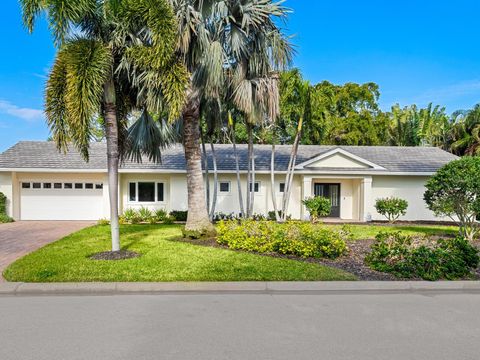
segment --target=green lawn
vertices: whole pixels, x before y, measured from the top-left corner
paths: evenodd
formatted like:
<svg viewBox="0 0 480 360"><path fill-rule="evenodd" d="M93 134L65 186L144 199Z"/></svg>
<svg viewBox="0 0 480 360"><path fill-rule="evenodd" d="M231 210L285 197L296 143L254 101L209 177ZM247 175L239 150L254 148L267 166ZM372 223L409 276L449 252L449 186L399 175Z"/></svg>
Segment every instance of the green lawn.
<svg viewBox="0 0 480 360"><path fill-rule="evenodd" d="M96 226L82 230L30 254L10 265L4 272L4 277L9 281L38 282L60 282L97 281L108 282L117 281L121 282L154 281L269 281L355 280L354 275L332 268L298 261L275 258L217 248L202 246L176 241L181 235L180 225L126 225L121 228L123 248L140 253L140 258L118 261L96 261L88 259L92 254L110 249L109 226Z"/></svg>
<svg viewBox="0 0 480 360"><path fill-rule="evenodd" d="M363 224L361 225L349 225L353 235L353 239L355 240L374 239L379 232L389 232L402 231L404 234L416 236L455 236L458 232L458 226L430 225L406 225L402 224L398 225L383 225ZM329 225L331 224L325 226L341 229L343 225Z"/></svg>

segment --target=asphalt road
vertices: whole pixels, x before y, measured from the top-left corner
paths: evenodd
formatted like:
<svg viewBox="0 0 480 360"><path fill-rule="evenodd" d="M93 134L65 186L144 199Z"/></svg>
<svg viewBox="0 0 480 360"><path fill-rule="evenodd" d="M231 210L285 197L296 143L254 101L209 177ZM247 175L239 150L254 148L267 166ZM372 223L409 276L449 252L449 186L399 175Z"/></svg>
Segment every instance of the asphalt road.
<svg viewBox="0 0 480 360"><path fill-rule="evenodd" d="M323 359L327 360L346 359L358 360L433 359L459 360L480 358L480 294L416 294L403 294L273 295L263 294L211 295L207 294L183 295L70 296L0 297L0 360L109 359L192 359L196 360L233 359Z"/></svg>

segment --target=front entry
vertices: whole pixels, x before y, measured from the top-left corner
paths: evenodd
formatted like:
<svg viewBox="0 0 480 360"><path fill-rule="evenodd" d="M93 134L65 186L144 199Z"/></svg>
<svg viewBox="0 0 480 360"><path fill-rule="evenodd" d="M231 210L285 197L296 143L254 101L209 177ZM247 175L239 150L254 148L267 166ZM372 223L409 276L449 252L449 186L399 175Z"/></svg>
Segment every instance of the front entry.
<svg viewBox="0 0 480 360"><path fill-rule="evenodd" d="M330 199L331 203L331 211L328 217L333 217L340 218L340 184L315 183L314 186L314 192L315 196L321 196Z"/></svg>

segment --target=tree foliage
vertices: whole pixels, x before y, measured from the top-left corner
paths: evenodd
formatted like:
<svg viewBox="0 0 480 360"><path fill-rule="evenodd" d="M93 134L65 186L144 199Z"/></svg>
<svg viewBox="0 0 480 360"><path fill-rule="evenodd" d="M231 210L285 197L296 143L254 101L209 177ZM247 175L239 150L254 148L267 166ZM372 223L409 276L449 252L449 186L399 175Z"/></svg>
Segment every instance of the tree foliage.
<svg viewBox="0 0 480 360"><path fill-rule="evenodd" d="M393 197L387 198L381 198L376 200L375 207L378 213L386 217L390 223L394 223L398 220L400 216L405 216L408 206L408 202L404 199Z"/></svg>
<svg viewBox="0 0 480 360"><path fill-rule="evenodd" d="M444 166L432 177L428 181L426 185L426 191L424 195L424 199L429 209L434 212L437 216L444 216L449 217L454 221L459 223L461 235L472 241L479 231L478 221L480 214L480 157L463 157Z"/></svg>

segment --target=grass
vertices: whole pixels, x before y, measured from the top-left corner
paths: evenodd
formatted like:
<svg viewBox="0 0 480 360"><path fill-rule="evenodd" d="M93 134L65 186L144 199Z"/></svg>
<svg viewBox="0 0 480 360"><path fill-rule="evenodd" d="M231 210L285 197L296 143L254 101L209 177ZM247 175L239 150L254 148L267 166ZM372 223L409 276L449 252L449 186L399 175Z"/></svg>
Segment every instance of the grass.
<svg viewBox="0 0 480 360"><path fill-rule="evenodd" d="M450 237L458 234L458 226L432 225L407 225L403 224L395 225L386 225L363 224L361 225L349 225L353 236L353 240L357 240L374 239L379 232L391 232L402 231L404 234L414 236L441 236ZM343 225L329 225L331 224L325 226L341 229Z"/></svg>
<svg viewBox="0 0 480 360"><path fill-rule="evenodd" d="M122 248L142 254L140 258L118 261L96 261L89 259L90 255L110 249L109 226L96 226L84 229L46 246L16 261L7 268L2 275L9 281L36 282L91 282L95 281L108 282L199 281L303 281L326 280L356 280L355 276L340 270L316 264L231 251L227 249L208 247L177 241L181 234L181 228L177 225L126 225L121 227Z"/></svg>

